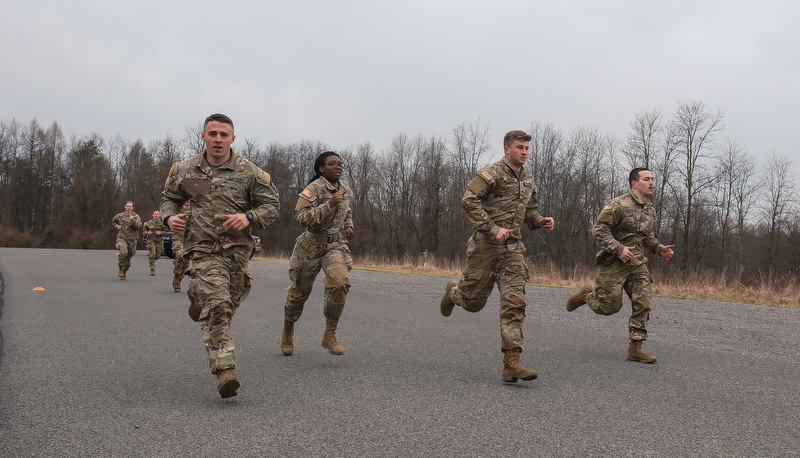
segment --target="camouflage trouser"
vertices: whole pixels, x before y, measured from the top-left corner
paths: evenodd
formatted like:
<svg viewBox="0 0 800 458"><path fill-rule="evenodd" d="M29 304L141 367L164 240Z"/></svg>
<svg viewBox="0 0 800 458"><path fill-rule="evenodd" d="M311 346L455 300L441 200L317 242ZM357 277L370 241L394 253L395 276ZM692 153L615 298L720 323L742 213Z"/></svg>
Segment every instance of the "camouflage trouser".
<svg viewBox="0 0 800 458"><path fill-rule="evenodd" d="M116 247L118 250L118 266L126 271L130 268L131 264L130 260L135 255L136 251L137 240L135 239L130 240L118 237L116 240Z"/></svg>
<svg viewBox="0 0 800 458"><path fill-rule="evenodd" d="M163 239L159 240L148 238L147 245L148 251L149 265L150 269L155 268L155 261L159 259L163 253Z"/></svg>
<svg viewBox="0 0 800 458"><path fill-rule="evenodd" d="M451 298L457 305L470 312L477 312L483 309L495 283L497 284L501 297L500 318L500 326L502 342L501 351L516 349L523 350L523 327L525 316L525 290L529 275L528 268L524 262L525 245L520 241L504 244L490 244L471 237L467 244L467 265L457 286L451 290Z"/></svg>
<svg viewBox="0 0 800 458"><path fill-rule="evenodd" d="M323 243L319 244L304 234L298 237L290 260L289 278L293 282L289 289L285 307L285 317L295 323L300 317L303 311L304 305L310 294L316 277L321 268L325 273L324 316L329 319L339 319L343 311L346 295L350 287L348 273L352 268L352 259L347 245L343 242L336 242L331 244Z"/></svg>
<svg viewBox="0 0 800 458"><path fill-rule="evenodd" d="M588 295L586 299L587 304L598 314L605 315L611 315L619 312L622 306L622 296L623 290L631 300L632 312L628 322L629 336L631 340L647 340L647 323L651 307L651 279L646 263L635 266L623 263L618 260L613 260L610 265L601 265L596 280L595 290Z"/></svg>
<svg viewBox="0 0 800 458"><path fill-rule="evenodd" d="M174 267L173 271L174 275L178 275L182 277L186 272L189 266L190 260L185 256L184 251L184 246L183 242L182 237L173 237L172 249L176 256L173 262Z"/></svg>
<svg viewBox="0 0 800 458"><path fill-rule="evenodd" d="M222 370L235 368L235 349L230 330L230 325L234 314L240 304L248 296L251 286L251 280L248 270L249 247L239 248L223 254L196 252L192 253L192 267L189 271L189 294L198 300L201 308L200 320L203 340L209 357L209 364L213 374Z"/></svg>

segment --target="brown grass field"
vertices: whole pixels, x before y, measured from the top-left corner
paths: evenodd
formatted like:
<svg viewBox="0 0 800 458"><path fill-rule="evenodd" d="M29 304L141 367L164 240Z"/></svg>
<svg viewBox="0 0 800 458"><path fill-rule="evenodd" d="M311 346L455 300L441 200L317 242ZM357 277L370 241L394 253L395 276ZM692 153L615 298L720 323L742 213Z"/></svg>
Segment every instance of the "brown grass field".
<svg viewBox="0 0 800 458"><path fill-rule="evenodd" d="M767 276L747 284L736 275L728 273L703 272L692 275L678 274L668 274L656 271L653 275L653 295L681 299L695 299L728 302L748 303L785 308L800 308L800 285L796 279ZM391 261L376 258L360 257L354 259L354 269L431 276L456 279L461 275L462 266L455 262L440 262L425 264ZM584 267L565 272L553 267L549 268L533 267L530 271L529 285L574 289L576 293L581 287L594 285L595 269ZM288 262L287 258L261 258L281 262Z"/></svg>

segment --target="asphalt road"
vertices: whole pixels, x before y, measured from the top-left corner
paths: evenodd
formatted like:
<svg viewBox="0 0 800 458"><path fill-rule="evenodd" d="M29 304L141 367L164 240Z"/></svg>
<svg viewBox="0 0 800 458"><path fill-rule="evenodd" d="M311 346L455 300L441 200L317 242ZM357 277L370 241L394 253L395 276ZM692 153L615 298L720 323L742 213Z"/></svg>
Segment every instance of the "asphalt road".
<svg viewBox="0 0 800 458"><path fill-rule="evenodd" d="M626 312L604 318L583 307L572 313L564 312L564 302L575 290L529 287L524 365L540 372L537 381L502 384L498 296L494 292L485 310L474 315L457 308L449 319L438 314L438 303L447 282L444 278L352 271L352 287L338 333L346 354L335 357L319 346L323 330L320 278L297 326L294 356L283 356L279 348L288 265L263 261L250 262L253 290L234 317L233 331L238 357L239 396L224 401L218 397L196 323L188 320L186 294L171 292L171 260L159 260L155 278L148 275L146 252L137 253L127 281L118 281L115 251L58 250L0 248L2 284L0 387L0 456L338 456L800 456L800 332L800 311L748 305L655 298L646 350L659 357L653 366L626 361Z"/></svg>

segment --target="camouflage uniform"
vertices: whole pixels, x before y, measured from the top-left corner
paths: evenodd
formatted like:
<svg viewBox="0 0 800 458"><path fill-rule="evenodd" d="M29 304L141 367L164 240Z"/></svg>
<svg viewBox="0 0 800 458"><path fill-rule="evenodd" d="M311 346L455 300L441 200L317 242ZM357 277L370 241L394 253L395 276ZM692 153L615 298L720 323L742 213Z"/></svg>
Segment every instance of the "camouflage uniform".
<svg viewBox="0 0 800 458"><path fill-rule="evenodd" d="M595 240L601 249L596 256L599 272L596 279L595 290L586 296L586 302L597 314L608 315L616 313L621 309L623 289L632 302L632 312L628 325L631 340L647 340L647 323L651 306L651 279L647 265L648 261L644 254L645 248L658 253L664 247L653 234L655 210L650 200L642 202L633 191L609 201L602 210L592 230ZM624 262L618 257L625 247L632 247L633 258L628 262Z"/></svg>
<svg viewBox="0 0 800 458"><path fill-rule="evenodd" d="M521 229L523 222L532 230L538 229L541 216L538 211L538 191L531 174L524 169L517 173L511 166L507 159L503 158L480 171L469 183L461 203L475 230L467 244L467 265L457 286L450 290L450 299L457 305L473 313L483 309L495 283L497 283L501 298L500 321L502 342L501 350L523 350L523 326L525 315L525 287L530 275L524 260L525 247L521 240ZM495 238L500 228L512 230L506 242L498 242Z"/></svg>
<svg viewBox="0 0 800 458"><path fill-rule="evenodd" d="M321 268L325 273L324 316L328 319L338 320L342 314L346 295L350 288L348 273L352 268L352 260L344 230L353 227L350 204L353 197L352 189L344 182L333 183L321 176L308 185L300 195L296 207L295 220L308 229L297 238L290 260L289 278L293 282L289 289L285 310L285 318L294 323L300 318L316 277ZM341 190L342 194L342 201L332 208L327 204L333 194Z"/></svg>
<svg viewBox="0 0 800 458"><path fill-rule="evenodd" d="M113 227L122 226L118 231L115 245L118 250L118 264L121 269L127 271L131 265L130 259L135 255L137 245L143 225L140 216L134 212L130 214L122 212L113 217L111 221ZM133 219L129 218L133 215Z"/></svg>
<svg viewBox="0 0 800 458"><path fill-rule="evenodd" d="M189 266L190 261L184 251L184 233L174 233L172 240L172 249L175 254L175 258L173 261L174 268L173 273L178 276L183 277Z"/></svg>
<svg viewBox="0 0 800 458"><path fill-rule="evenodd" d="M226 163L214 168L206 161L204 153L174 164L171 169L162 194L160 210L163 221L182 212L182 205L190 198L192 202L184 239L186 255L191 259L192 267L188 272L190 277L188 294L198 301L201 308L200 318L203 340L209 356L209 363L212 373L235 368L235 350L230 331L230 323L237 308L250 292L251 280L248 270L248 260L253 242L250 233L250 227L266 227L278 217L279 199L269 175L231 149L231 157ZM242 231L228 232L223 227L224 215L251 212L253 219L250 226Z"/></svg>
<svg viewBox="0 0 800 458"><path fill-rule="evenodd" d="M154 269L155 267L155 261L159 259L163 253L163 243L164 235L168 230L161 220L152 219L145 223L144 224L144 232L146 233L151 231L152 234L147 235L147 243L149 263L149 268Z"/></svg>

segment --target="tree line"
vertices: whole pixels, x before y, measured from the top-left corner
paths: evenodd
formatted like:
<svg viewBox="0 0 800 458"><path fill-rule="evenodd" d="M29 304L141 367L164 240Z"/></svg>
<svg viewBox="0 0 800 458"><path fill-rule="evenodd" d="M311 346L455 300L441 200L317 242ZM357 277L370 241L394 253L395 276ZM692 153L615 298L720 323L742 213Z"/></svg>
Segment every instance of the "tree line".
<svg viewBox="0 0 800 458"><path fill-rule="evenodd" d="M670 264L655 261L654 269L679 269L687 274L707 270L733 275L745 282L769 275L796 277L800 254L797 189L790 159L776 154L767 155L760 166L742 145L724 137L723 115L696 101L685 102L667 116L657 109L636 114L622 137L587 126L566 132L554 125L535 121L526 129L532 136L527 164L539 189L540 213L556 218L556 231L523 231L532 265L565 271L593 264L596 248L591 233L592 224L606 201L628 191L627 176L632 167L648 167L658 181L653 199L657 209L656 234L662 242L676 244L676 256ZM471 227L459 206L466 184L482 166L502 156L502 131L493 138L489 125L478 122L459 124L443 135L397 135L383 152L366 143L341 150L317 140L262 144L250 137L234 143L234 149L269 173L280 195L281 217L269 228L256 231L269 255L287 255L302 230L293 219L296 199L311 177L313 160L324 150L337 150L346 165L342 179L350 184L356 197L352 205L356 235L350 246L355 257L366 256L385 262L460 262ZM111 249L115 234L109 221L131 199L145 221L157 207L168 171L172 163L203 151L202 125L187 125L180 139L170 135L151 142L105 139L95 134L66 138L58 122L43 128L35 119L25 124L14 120L0 122L0 245Z"/></svg>

